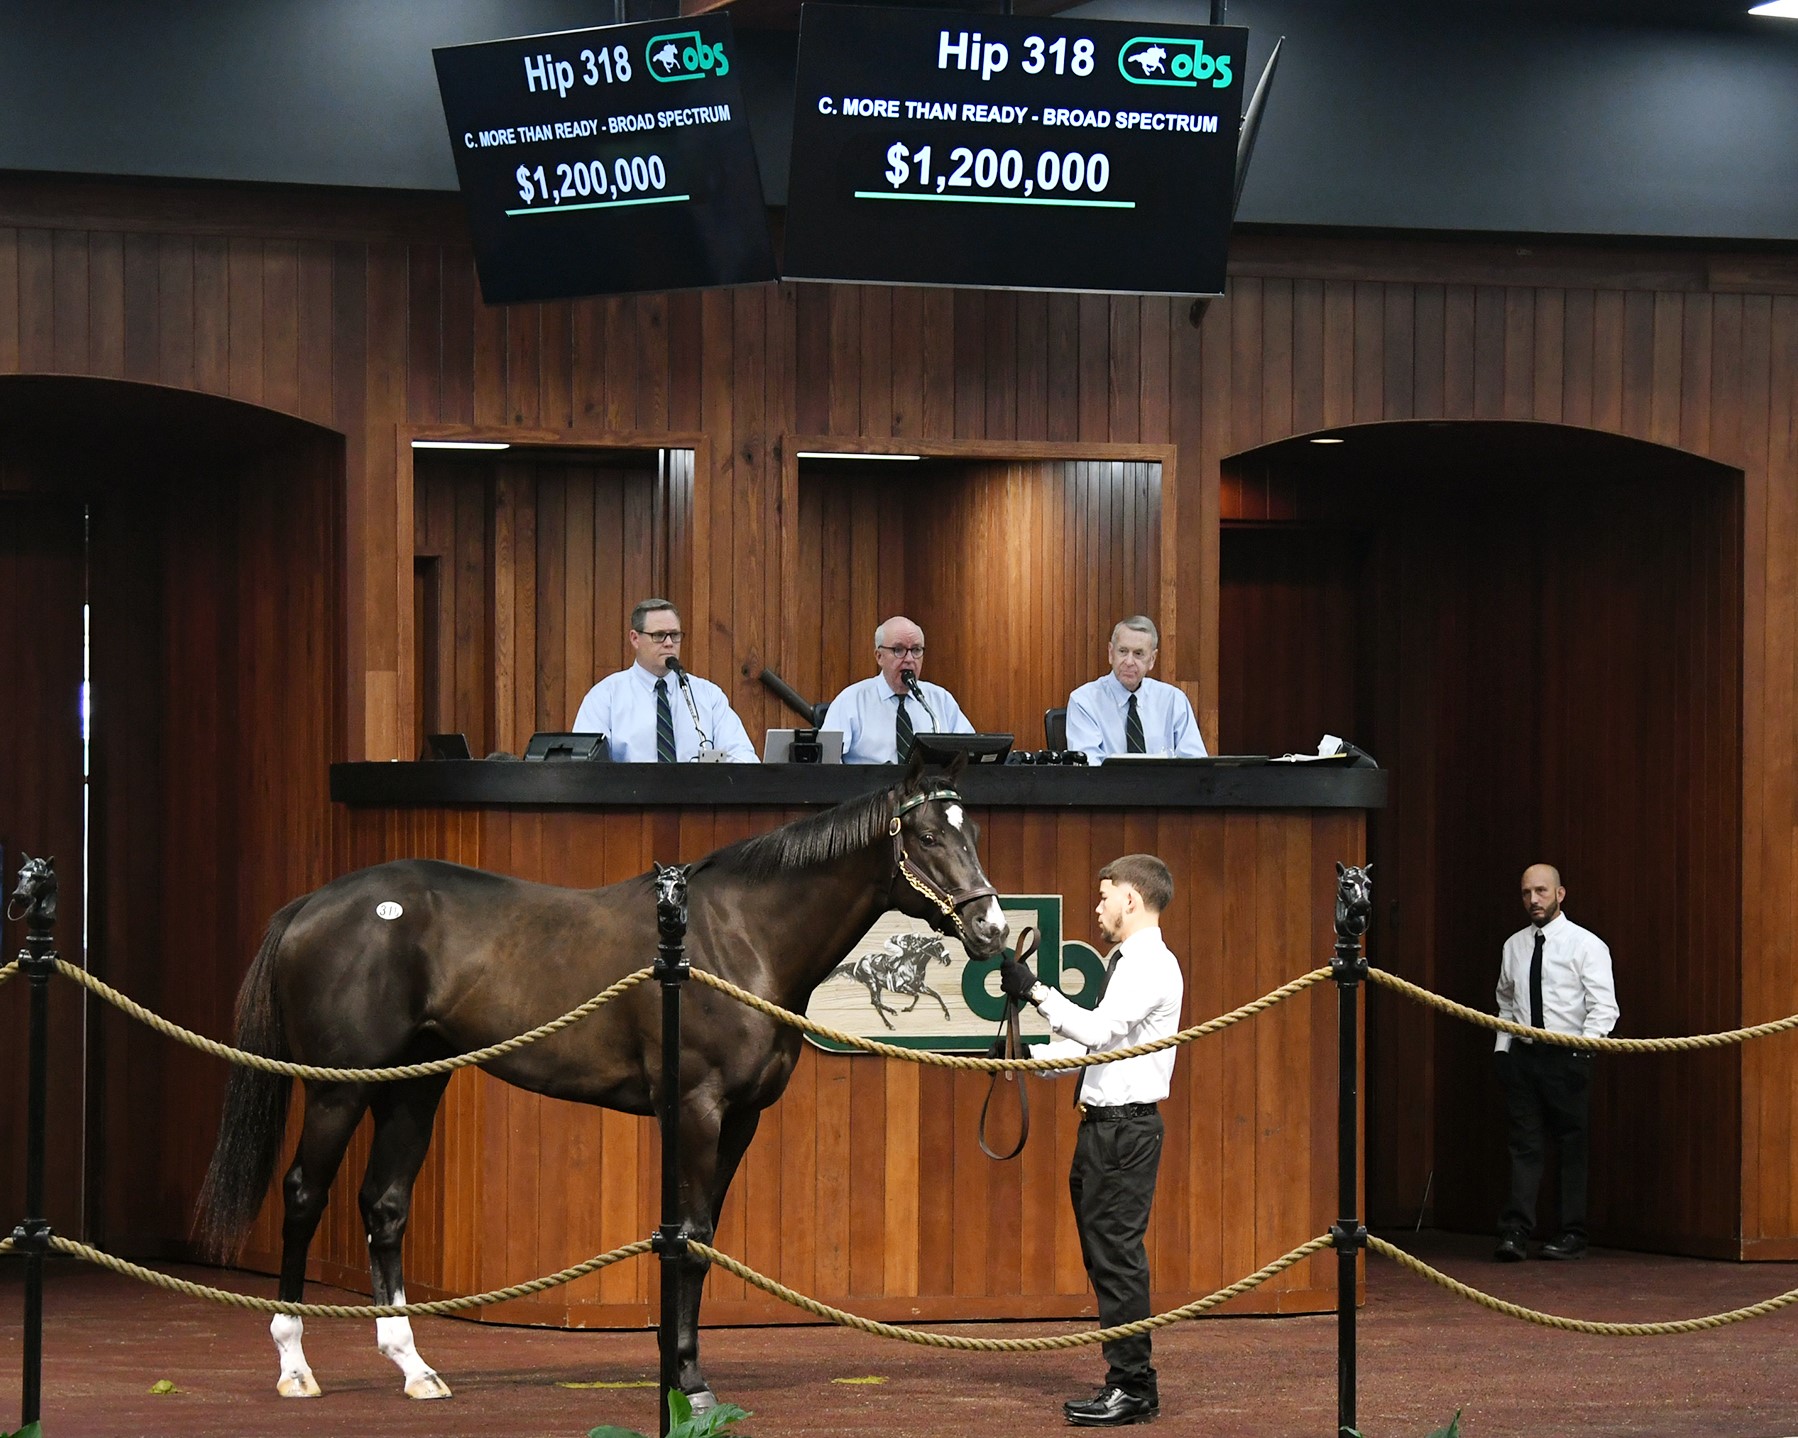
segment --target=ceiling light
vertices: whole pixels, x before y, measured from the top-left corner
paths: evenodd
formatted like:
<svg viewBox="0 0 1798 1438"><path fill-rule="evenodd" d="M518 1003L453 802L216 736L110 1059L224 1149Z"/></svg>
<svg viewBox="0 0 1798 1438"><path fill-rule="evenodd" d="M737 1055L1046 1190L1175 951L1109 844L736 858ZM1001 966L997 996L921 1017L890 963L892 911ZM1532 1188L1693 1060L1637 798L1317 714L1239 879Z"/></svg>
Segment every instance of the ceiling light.
<svg viewBox="0 0 1798 1438"><path fill-rule="evenodd" d="M452 440L413 440L410 447L419 449L477 451L496 451L510 449L510 442L464 441Z"/></svg>
<svg viewBox="0 0 1798 1438"><path fill-rule="evenodd" d="M1330 436L1312 437L1309 442L1313 444L1326 445L1333 445L1345 443L1344 439L1340 437Z"/></svg>
<svg viewBox="0 0 1798 1438"><path fill-rule="evenodd" d="M805 451L796 453L797 459L872 461L918 461L922 459L922 455L897 453L851 452L819 452Z"/></svg>
<svg viewBox="0 0 1798 1438"><path fill-rule="evenodd" d="M1798 19L1798 0L1765 0L1765 2L1751 7L1749 14L1779 18Z"/></svg>

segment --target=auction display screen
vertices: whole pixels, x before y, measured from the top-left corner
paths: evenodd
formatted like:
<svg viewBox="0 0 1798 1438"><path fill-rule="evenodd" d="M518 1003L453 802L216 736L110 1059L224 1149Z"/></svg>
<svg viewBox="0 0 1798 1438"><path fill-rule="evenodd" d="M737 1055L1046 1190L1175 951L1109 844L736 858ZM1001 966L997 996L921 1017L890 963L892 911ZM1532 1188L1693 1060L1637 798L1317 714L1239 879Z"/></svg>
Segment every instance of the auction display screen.
<svg viewBox="0 0 1798 1438"><path fill-rule="evenodd" d="M937 11L810 4L803 7L783 272L792 278L1006 288L1204 295L1223 290L1244 82L1247 30L1162 23L1034 19Z"/></svg>
<svg viewBox="0 0 1798 1438"><path fill-rule="evenodd" d="M437 49L433 52L484 299L494 303L757 282L775 277L762 188L741 99L729 17L720 15L622 25Z"/></svg>

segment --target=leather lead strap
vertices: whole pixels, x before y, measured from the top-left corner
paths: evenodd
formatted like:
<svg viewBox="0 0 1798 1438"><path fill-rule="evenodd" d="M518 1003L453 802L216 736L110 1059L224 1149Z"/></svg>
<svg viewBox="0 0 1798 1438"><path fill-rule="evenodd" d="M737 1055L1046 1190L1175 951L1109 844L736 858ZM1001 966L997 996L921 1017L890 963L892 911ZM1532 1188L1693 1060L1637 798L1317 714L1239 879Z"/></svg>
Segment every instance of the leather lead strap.
<svg viewBox="0 0 1798 1438"><path fill-rule="evenodd" d="M982 1107L977 1136L981 1150L989 1159L1007 1161L1019 1156L1025 1146L1030 1128L1029 1100L1026 1071L993 1071L988 1092ZM998 1153L986 1140L989 1110L1000 1081L1010 1082L1016 1077L1020 1114L1020 1127L1015 1145L1008 1152ZM1007 998L1001 1031L1005 1039L1005 1059L1025 1058L1020 1029L1020 1013L1024 1002ZM1015 952L1017 961L1027 964L1036 957L1040 945L1036 928L1027 926L1020 931Z"/></svg>

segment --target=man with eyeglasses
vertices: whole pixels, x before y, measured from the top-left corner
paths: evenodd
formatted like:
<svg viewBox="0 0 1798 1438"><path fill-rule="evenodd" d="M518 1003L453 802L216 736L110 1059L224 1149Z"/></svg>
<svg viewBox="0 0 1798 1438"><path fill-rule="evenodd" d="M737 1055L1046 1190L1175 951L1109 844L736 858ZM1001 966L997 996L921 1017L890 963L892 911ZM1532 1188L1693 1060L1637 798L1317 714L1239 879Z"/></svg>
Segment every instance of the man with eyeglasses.
<svg viewBox="0 0 1798 1438"><path fill-rule="evenodd" d="M1152 619L1138 614L1116 624L1107 649L1112 672L1076 689L1069 697L1066 720L1067 748L1085 752L1091 765L1120 754L1171 757L1203 757L1207 752L1190 703L1182 689L1147 677L1158 656L1158 631Z"/></svg>
<svg viewBox="0 0 1798 1438"><path fill-rule="evenodd" d="M924 632L905 616L894 616L876 628L874 640L878 674L848 686L832 702L821 728L842 732L844 763L908 763L915 732L971 733L975 731L951 693L940 686L919 679L925 650Z"/></svg>
<svg viewBox="0 0 1798 1438"><path fill-rule="evenodd" d="M629 637L635 662L595 684L581 701L572 732L606 734L611 759L622 762L685 762L719 754L731 762L757 762L757 756L742 723L719 685L681 670L678 660L683 633L678 612L667 599L649 597L632 609Z"/></svg>

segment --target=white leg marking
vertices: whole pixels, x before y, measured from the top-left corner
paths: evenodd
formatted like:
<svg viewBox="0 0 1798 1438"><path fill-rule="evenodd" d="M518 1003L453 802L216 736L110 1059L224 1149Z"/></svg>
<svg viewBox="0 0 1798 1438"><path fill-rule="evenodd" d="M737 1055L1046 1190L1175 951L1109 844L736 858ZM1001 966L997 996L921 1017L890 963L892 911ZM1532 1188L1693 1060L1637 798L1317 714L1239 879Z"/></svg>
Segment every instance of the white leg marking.
<svg viewBox="0 0 1798 1438"><path fill-rule="evenodd" d="M270 1332L277 1349L280 1367L277 1391L280 1396L294 1398L319 1397L321 1391L303 1353L303 1318L277 1313L271 1318Z"/></svg>
<svg viewBox="0 0 1798 1438"><path fill-rule="evenodd" d="M451 1389L422 1359L417 1352L409 1319L402 1317L377 1318L377 1345L380 1352L400 1368L405 1380L406 1396L416 1399L434 1399L451 1397ZM395 1305L405 1305L406 1299L402 1288L391 1300Z"/></svg>
<svg viewBox="0 0 1798 1438"><path fill-rule="evenodd" d="M964 818L963 811L960 805L951 803L946 808L947 821L953 829L960 832L963 828Z"/></svg>

